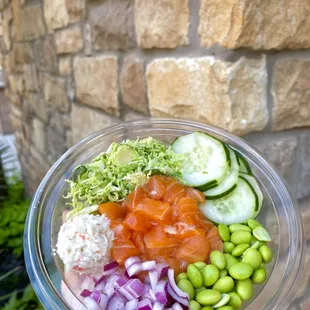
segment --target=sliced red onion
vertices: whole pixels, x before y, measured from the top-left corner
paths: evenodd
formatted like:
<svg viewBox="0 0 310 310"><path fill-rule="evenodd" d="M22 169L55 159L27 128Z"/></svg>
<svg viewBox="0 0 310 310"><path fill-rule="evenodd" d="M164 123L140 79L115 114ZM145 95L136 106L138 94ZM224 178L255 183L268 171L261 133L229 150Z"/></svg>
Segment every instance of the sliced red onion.
<svg viewBox="0 0 310 310"><path fill-rule="evenodd" d="M107 285L103 282L100 283L94 287L98 290L101 291L103 291L104 293L105 289L105 285Z"/></svg>
<svg viewBox="0 0 310 310"><path fill-rule="evenodd" d="M80 295L85 298L86 297L90 296L92 292L86 289L84 289Z"/></svg>
<svg viewBox="0 0 310 310"><path fill-rule="evenodd" d="M136 299L131 293L127 291L125 287L124 286L122 287L117 291L128 301L130 301Z"/></svg>
<svg viewBox="0 0 310 310"><path fill-rule="evenodd" d="M164 309L164 305L157 301L156 301L153 306L152 310L163 310Z"/></svg>
<svg viewBox="0 0 310 310"><path fill-rule="evenodd" d="M174 310L183 310L182 306L178 303L175 303L173 304L171 309Z"/></svg>
<svg viewBox="0 0 310 310"><path fill-rule="evenodd" d="M90 296L97 304L99 303L101 294L100 291L96 290L93 290Z"/></svg>
<svg viewBox="0 0 310 310"><path fill-rule="evenodd" d="M129 301L126 303L125 309L128 310L136 310L138 306L138 300L136 299Z"/></svg>
<svg viewBox="0 0 310 310"><path fill-rule="evenodd" d="M176 294L176 293L171 286L169 282L167 289L169 294L173 299L175 301L185 306L188 306L189 302L189 299L186 297L182 297Z"/></svg>
<svg viewBox="0 0 310 310"><path fill-rule="evenodd" d="M86 276L82 282L80 286L81 286L81 290L82 289L92 290L94 286L93 280L90 277Z"/></svg>
<svg viewBox="0 0 310 310"><path fill-rule="evenodd" d="M115 261L112 262L104 266L104 271L108 271L110 270L117 269L119 268L119 264Z"/></svg>
<svg viewBox="0 0 310 310"><path fill-rule="evenodd" d="M104 282L106 280L107 276L105 275L104 275L100 277L99 280L97 280L96 284L95 282L95 287L100 283Z"/></svg>
<svg viewBox="0 0 310 310"><path fill-rule="evenodd" d="M189 299L189 298L188 294L180 289L177 285L174 278L174 271L173 269L169 269L168 272L168 281L171 287L176 294L177 295L180 297L186 298Z"/></svg>
<svg viewBox="0 0 310 310"><path fill-rule="evenodd" d="M136 299L140 297L142 295L145 290L145 285L138 279L131 279L124 285L119 289L119 292L128 300Z"/></svg>
<svg viewBox="0 0 310 310"><path fill-rule="evenodd" d="M125 305L126 301L125 300L120 294L116 293L109 299L106 310L121 310L125 309Z"/></svg>
<svg viewBox="0 0 310 310"><path fill-rule="evenodd" d="M149 271L156 268L156 262L154 261L144 261L146 262L139 263L135 263L130 266L127 270L128 275L131 277L142 271Z"/></svg>
<svg viewBox="0 0 310 310"><path fill-rule="evenodd" d="M160 263L158 264L157 264L156 268L158 275L158 279L160 279L165 276L166 276L169 268L169 265L165 263Z"/></svg>
<svg viewBox="0 0 310 310"><path fill-rule="evenodd" d="M167 293L166 289L167 285L167 281L163 280L160 280L157 285L156 290L155 288L155 293L156 301L160 302L162 304L166 304L167 300L168 301L167 297Z"/></svg>
<svg viewBox="0 0 310 310"><path fill-rule="evenodd" d="M83 301L85 305L88 308L86 309L93 310L101 310L101 307L90 297L85 297ZM112 310L112 308L110 309ZM113 309L115 309L114 307Z"/></svg>
<svg viewBox="0 0 310 310"><path fill-rule="evenodd" d="M134 275L135 275L143 270L142 268L142 264L140 263L135 263L131 265L127 270L128 276L131 277Z"/></svg>
<svg viewBox="0 0 310 310"><path fill-rule="evenodd" d="M141 301L139 301L138 306L138 310L152 310L152 304L150 300L148 299L144 299Z"/></svg>
<svg viewBox="0 0 310 310"><path fill-rule="evenodd" d="M154 291L150 289L149 292L150 298L151 296L151 301L154 302L156 301L156 297L154 292L152 292Z"/></svg>
<svg viewBox="0 0 310 310"><path fill-rule="evenodd" d="M107 281L107 283L106 283L104 291L107 296L112 296L114 294L115 290L114 286L112 282L113 281Z"/></svg>
<svg viewBox="0 0 310 310"><path fill-rule="evenodd" d="M100 300L99 304L102 309L106 309L109 299L109 297L107 295L103 294L101 294L100 299Z"/></svg>
<svg viewBox="0 0 310 310"><path fill-rule="evenodd" d="M115 287L118 288L123 286L127 282L123 277L119 276L118 279L117 278L114 284Z"/></svg>
<svg viewBox="0 0 310 310"><path fill-rule="evenodd" d="M148 275L150 282L152 290L155 290L158 282L158 274L156 269L154 270L152 270L148 272Z"/></svg>
<svg viewBox="0 0 310 310"><path fill-rule="evenodd" d="M135 263L141 263L141 261L139 257L137 256L132 256L134 257L130 257L124 261L124 265L127 270L131 265L133 265Z"/></svg>
<svg viewBox="0 0 310 310"><path fill-rule="evenodd" d="M110 275L116 272L119 268L120 267L118 263L117 262L113 262L104 266L104 270L102 274L104 276ZM97 283L99 281L98 279Z"/></svg>

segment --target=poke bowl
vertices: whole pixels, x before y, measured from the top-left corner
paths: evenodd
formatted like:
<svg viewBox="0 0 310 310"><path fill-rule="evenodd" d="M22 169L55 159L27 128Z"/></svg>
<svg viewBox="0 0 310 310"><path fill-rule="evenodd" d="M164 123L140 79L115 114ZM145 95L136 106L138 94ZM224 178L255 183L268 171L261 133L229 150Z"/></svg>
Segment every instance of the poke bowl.
<svg viewBox="0 0 310 310"><path fill-rule="evenodd" d="M113 126L98 132L84 139L67 151L51 168L40 185L32 201L26 223L24 248L27 271L36 293L46 309L203 309L288 309L297 288L304 266L304 239L298 204L291 191L272 166L252 147L245 141L222 129L190 121L166 119L143 119Z"/></svg>

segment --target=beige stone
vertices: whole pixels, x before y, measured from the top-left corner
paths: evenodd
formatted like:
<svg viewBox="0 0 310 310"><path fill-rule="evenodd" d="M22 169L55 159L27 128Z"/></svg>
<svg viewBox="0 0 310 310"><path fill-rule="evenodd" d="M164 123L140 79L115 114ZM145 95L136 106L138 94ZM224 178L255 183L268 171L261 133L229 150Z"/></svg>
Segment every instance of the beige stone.
<svg viewBox="0 0 310 310"><path fill-rule="evenodd" d="M85 16L85 1L87 0L66 0L66 6L69 17L70 23L76 22L80 20Z"/></svg>
<svg viewBox="0 0 310 310"><path fill-rule="evenodd" d="M272 86L272 92L274 99L272 114L273 124L272 126L273 130L280 130L297 127L310 126L310 94L309 90L310 82L310 60L305 60L291 59L289 60L282 60L277 62L274 67Z"/></svg>
<svg viewBox="0 0 310 310"><path fill-rule="evenodd" d="M54 36L52 35L48 35L42 40L37 40L34 44L34 51L35 59L39 68L40 69L46 71L53 72L51 73L56 73L58 68L57 65L57 57L56 50L54 42Z"/></svg>
<svg viewBox="0 0 310 310"><path fill-rule="evenodd" d="M147 114L148 111L146 97L146 83L144 73L144 62L132 55L125 58L123 64L121 72L120 81L120 88L123 102L127 105L134 109L143 113Z"/></svg>
<svg viewBox="0 0 310 310"><path fill-rule="evenodd" d="M1 44L1 48L2 52L6 53L7 52L11 49L12 44L11 39L11 26L13 17L13 13L12 6L10 6L3 11L3 44Z"/></svg>
<svg viewBox="0 0 310 310"><path fill-rule="evenodd" d="M72 106L71 118L72 126L72 137L73 143L77 143L82 139L95 132L105 128L109 126L115 122L112 118L105 114L94 109L88 108L90 107L74 104Z"/></svg>
<svg viewBox="0 0 310 310"><path fill-rule="evenodd" d="M280 137L276 136L272 138L267 134L261 141L255 142L255 146L264 156L267 159L275 166L283 177L287 179L293 170L294 164L296 160L297 138L293 136L291 137Z"/></svg>
<svg viewBox="0 0 310 310"><path fill-rule="evenodd" d="M57 54L66 54L73 53L77 52L81 50L83 46L83 41L81 29L80 27L75 27L73 28L65 29L57 31L55 34L55 40L56 50Z"/></svg>
<svg viewBox="0 0 310 310"><path fill-rule="evenodd" d="M62 132L60 135L57 131L50 127L48 127L47 130L47 143L48 157L48 161L52 164L56 162L59 158L62 154L63 155L68 148L67 143L65 132Z"/></svg>
<svg viewBox="0 0 310 310"><path fill-rule="evenodd" d="M118 86L117 84L118 72L117 58L110 56L102 57L94 57L90 58L86 57L76 57L74 60L74 74L76 86L76 95L80 102L93 107L99 108L111 114L119 115L118 94Z"/></svg>
<svg viewBox="0 0 310 310"><path fill-rule="evenodd" d="M135 0L135 21L137 41L140 48L151 48L155 47L162 48L176 48L176 47L189 44L188 43L189 13L188 0Z"/></svg>
<svg viewBox="0 0 310 310"><path fill-rule="evenodd" d="M134 111L129 110L124 112L124 121L130 121L139 120L145 118L145 115L144 115L140 113L138 113L135 111Z"/></svg>
<svg viewBox="0 0 310 310"><path fill-rule="evenodd" d="M8 78L9 85L10 89L14 94L18 94L20 95L23 93L24 89L24 79L22 75L9 75Z"/></svg>
<svg viewBox="0 0 310 310"><path fill-rule="evenodd" d="M31 63L33 59L33 53L31 44L27 42L28 43L19 43L15 42L13 45L11 55L12 59L11 68L12 72L23 72L23 65L26 64Z"/></svg>
<svg viewBox="0 0 310 310"><path fill-rule="evenodd" d="M228 48L235 48L248 47L252 49L297 49L310 47L310 38L309 34L310 28L310 4L309 0L272 0L268 1L254 0L201 0L199 33L202 45L208 47L212 46L218 43L222 46Z"/></svg>
<svg viewBox="0 0 310 310"><path fill-rule="evenodd" d="M45 104L44 99L39 94L33 93L28 93L24 95L24 100L28 102L32 107L33 111L34 111L36 116L45 123L47 124L49 120L48 110L48 106Z"/></svg>
<svg viewBox="0 0 310 310"><path fill-rule="evenodd" d="M71 75L72 70L71 67L71 57L69 56L64 57L60 58L59 63L59 71L60 75L64 76L68 76Z"/></svg>
<svg viewBox="0 0 310 310"><path fill-rule="evenodd" d="M44 0L44 14L46 23L49 30L52 30L67 26L69 22L69 16L66 4L66 0Z"/></svg>
<svg viewBox="0 0 310 310"><path fill-rule="evenodd" d="M42 154L44 154L46 151L46 143L45 126L43 122L36 118L34 118L33 121L33 130L32 137L34 145L38 151Z"/></svg>
<svg viewBox="0 0 310 310"><path fill-rule="evenodd" d="M15 24L15 31L16 40L21 41L30 41L42 37L46 32L44 23L43 18L43 13L42 9L40 5L33 6L29 6L22 9L18 18L19 20L19 24ZM15 23L15 19L14 22Z"/></svg>
<svg viewBox="0 0 310 310"><path fill-rule="evenodd" d="M93 50L126 50L135 45L134 24L134 8L133 1L129 0L106 0L98 4L94 5L89 8L88 19L91 31L91 37Z"/></svg>
<svg viewBox="0 0 310 310"><path fill-rule="evenodd" d="M268 115L266 99L266 88L267 78L265 58L253 59L242 58L235 63L217 60L212 57L204 57L202 58L158 59L149 64L147 71L148 96L151 115L157 117L165 116L177 118L184 118L199 121L218 126L238 134L245 134L249 132L262 130L268 122Z"/></svg>
<svg viewBox="0 0 310 310"><path fill-rule="evenodd" d="M41 89L43 90L44 100L48 106L52 107L52 109L57 109L61 112L68 112L70 108L70 103L68 99L65 79L61 78L56 78L47 74L42 74L40 83L41 85Z"/></svg>
<svg viewBox="0 0 310 310"><path fill-rule="evenodd" d="M31 64L25 64L24 67L24 77L25 87L26 91L33 92L38 91L39 87L38 86L38 81L37 74L36 70L35 65Z"/></svg>

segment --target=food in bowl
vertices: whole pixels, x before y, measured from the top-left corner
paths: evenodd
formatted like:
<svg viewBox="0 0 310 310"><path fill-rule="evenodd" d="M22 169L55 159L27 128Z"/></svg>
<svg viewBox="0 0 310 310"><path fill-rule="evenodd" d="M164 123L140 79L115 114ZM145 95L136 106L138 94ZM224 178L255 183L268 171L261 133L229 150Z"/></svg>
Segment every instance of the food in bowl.
<svg viewBox="0 0 310 310"><path fill-rule="evenodd" d="M253 295L253 284L261 284L267 278L265 264L272 261L272 253L266 243L271 241L269 234L255 218L263 206L263 195L248 163L242 155L228 145L207 134L197 132L177 138L170 146L150 137L142 140L127 140L120 143L112 143L108 150L89 163L76 168L70 181L70 191L67 196L73 209L68 213L59 233L56 250L68 271L72 270L84 277L80 293L88 309L184 309L235 309L241 306L243 300L250 300Z"/></svg>

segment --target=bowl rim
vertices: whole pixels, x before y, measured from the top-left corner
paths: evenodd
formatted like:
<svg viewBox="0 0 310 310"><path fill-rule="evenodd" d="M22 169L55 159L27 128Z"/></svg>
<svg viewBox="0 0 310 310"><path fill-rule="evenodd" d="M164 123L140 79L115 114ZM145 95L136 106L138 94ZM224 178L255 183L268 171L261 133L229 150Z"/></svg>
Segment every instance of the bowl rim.
<svg viewBox="0 0 310 310"><path fill-rule="evenodd" d="M51 305L51 309L63 309L68 307L68 306L55 288L51 281L40 254L40 239L38 233L38 224L36 221L40 212L40 205L46 195L45 191L48 186L49 181L71 156L82 147L86 145L97 138L122 130L129 131L136 127L150 125L148 124L167 126L179 125L191 127L192 133L196 127L200 131L204 129L210 133L232 141L240 147L244 148L260 162L264 168L264 173L268 173L276 181L274 185L283 191L286 199L292 207L291 214L294 218L294 227L296 230L294 244L289 245L295 249L296 255L293 257L289 257L290 261L287 271L286 277L294 272L294 276L290 281L290 286L285 290L278 290L277 295L272 298L278 300L276 307L272 306L263 309L283 309L286 300L290 298L293 292L291 288L300 278L304 268L304 252L305 244L303 228L298 202L295 198L293 193L287 183L272 164L268 162L258 150L252 145L243 139L221 128L214 126L182 119L158 118L145 117L141 119L124 122L111 126L107 127L92 134L81 140L65 152L54 164L49 170L41 182L31 202L25 223L24 242L24 252L27 271L31 282L39 298L44 305ZM169 126L164 128L169 130ZM246 309L251 309L251 305ZM51 298L52 294L56 295ZM281 296L282 300L278 301Z"/></svg>

